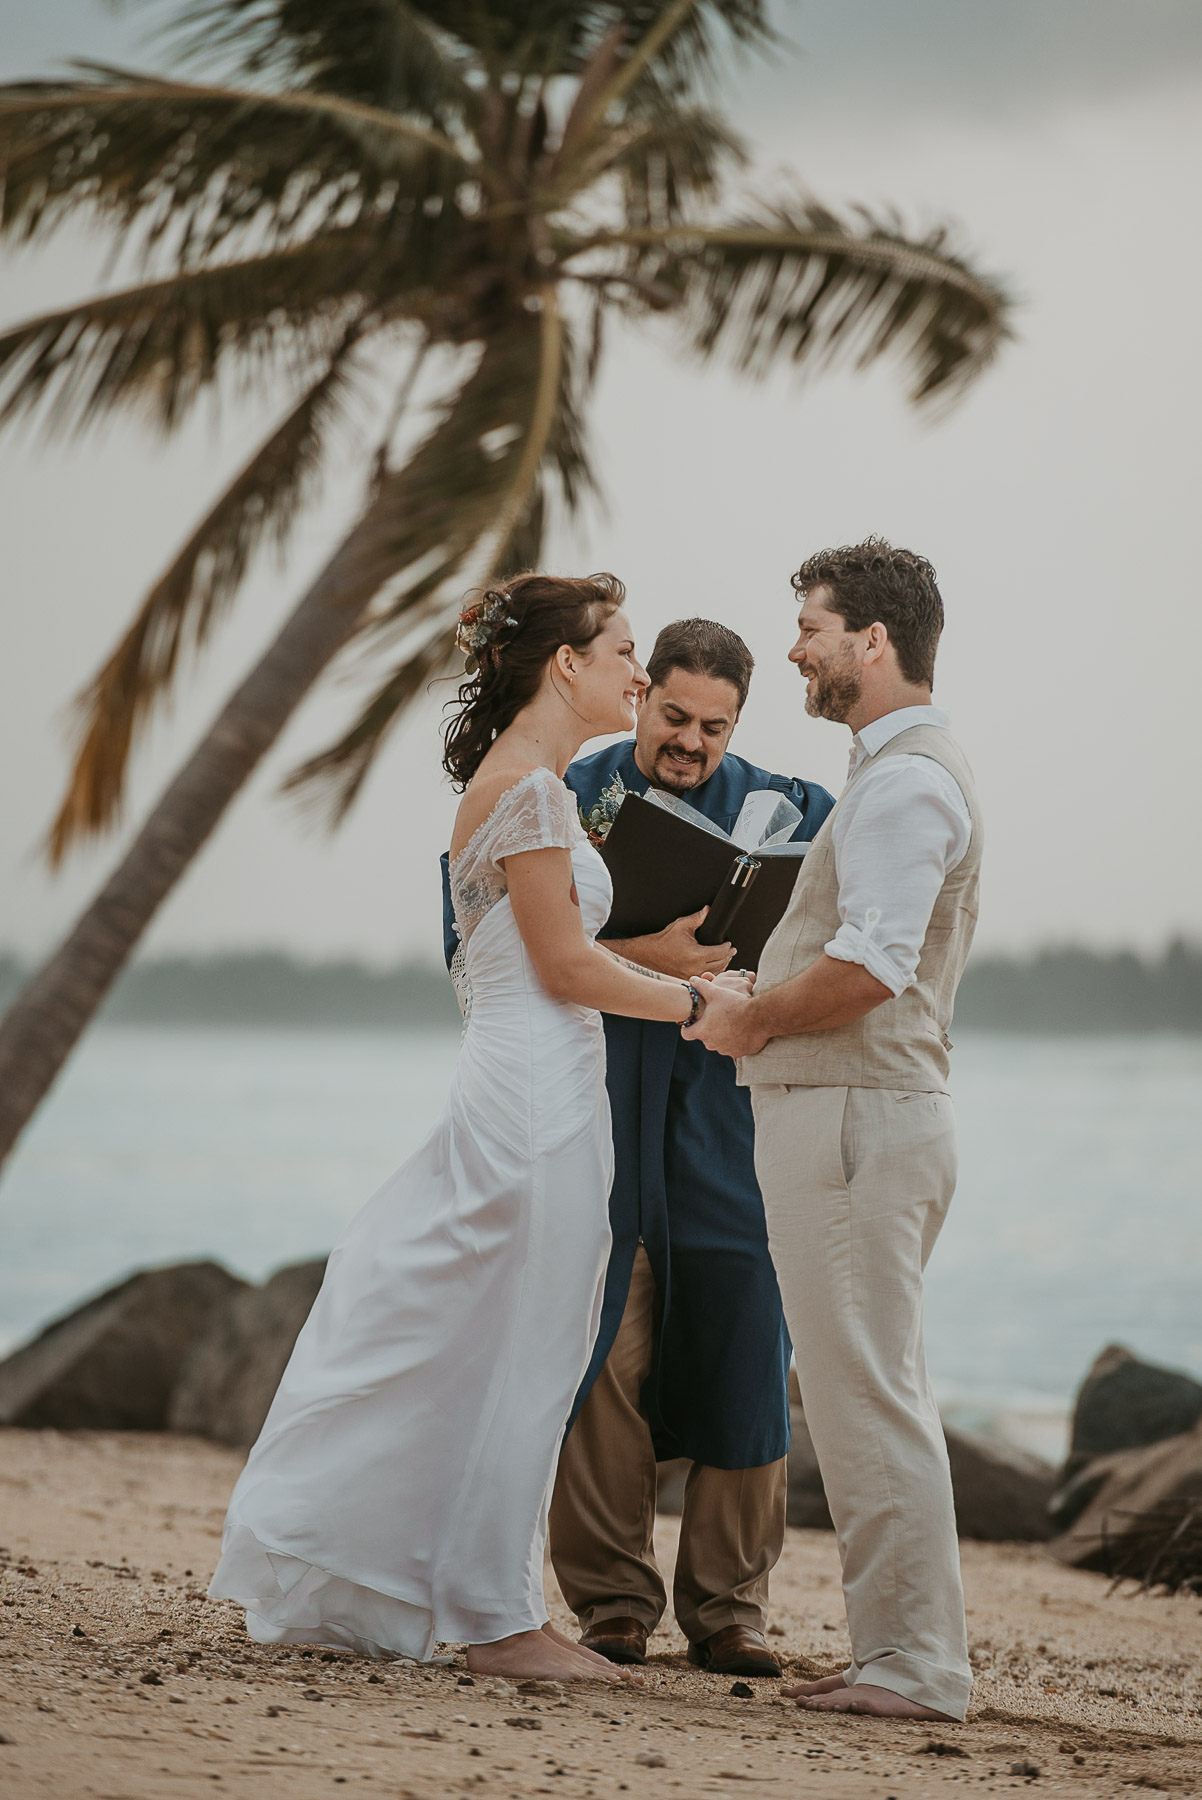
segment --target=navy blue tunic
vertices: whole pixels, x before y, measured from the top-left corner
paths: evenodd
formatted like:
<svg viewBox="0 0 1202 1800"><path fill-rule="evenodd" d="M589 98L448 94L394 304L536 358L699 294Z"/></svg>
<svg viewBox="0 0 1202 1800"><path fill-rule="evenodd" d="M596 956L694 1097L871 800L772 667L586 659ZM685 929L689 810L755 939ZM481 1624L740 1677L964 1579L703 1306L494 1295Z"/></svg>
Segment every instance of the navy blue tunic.
<svg viewBox="0 0 1202 1800"><path fill-rule="evenodd" d="M661 1303L653 1367L643 1398L658 1458L683 1457L720 1469L761 1466L786 1454L789 1440L787 1381L790 1350L754 1169L751 1097L736 1085L734 1062L682 1037L674 1024L606 1016L607 1084L613 1119L615 1176L610 1203L613 1248L607 1272L599 1337L573 1412L573 1421L613 1345L625 1306L636 1251L641 1238L655 1274ZM732 828L747 794L767 787L791 799L804 813L794 838L810 840L834 805L831 795L813 783L772 774L728 753L707 781L683 797L726 831ZM627 789L643 795L650 784L635 765L631 739L574 762L565 777L586 813L617 774ZM444 931L448 963L457 945L444 858Z"/></svg>

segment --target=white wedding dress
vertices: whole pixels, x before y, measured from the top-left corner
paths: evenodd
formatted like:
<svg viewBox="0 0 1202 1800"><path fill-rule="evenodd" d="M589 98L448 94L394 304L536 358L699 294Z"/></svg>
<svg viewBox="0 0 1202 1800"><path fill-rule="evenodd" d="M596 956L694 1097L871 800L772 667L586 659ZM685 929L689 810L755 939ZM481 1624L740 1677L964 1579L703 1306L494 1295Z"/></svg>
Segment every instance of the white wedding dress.
<svg viewBox="0 0 1202 1800"><path fill-rule="evenodd" d="M585 928L593 937L609 913L609 874L581 831L573 798L551 771L537 769L509 788L450 868L470 1005L449 1103L422 1146L366 1205L334 1248L322 1287L229 1505L221 1558L209 1592L245 1604L252 1639L342 1646L375 1656L430 1657L436 1642L488 1642L544 1624L543 1557L551 1484L566 1421L596 1337L610 1239L607 1207L613 1156L600 1014L552 999L541 984L516 927L501 860L508 855L546 846L568 847Z"/></svg>

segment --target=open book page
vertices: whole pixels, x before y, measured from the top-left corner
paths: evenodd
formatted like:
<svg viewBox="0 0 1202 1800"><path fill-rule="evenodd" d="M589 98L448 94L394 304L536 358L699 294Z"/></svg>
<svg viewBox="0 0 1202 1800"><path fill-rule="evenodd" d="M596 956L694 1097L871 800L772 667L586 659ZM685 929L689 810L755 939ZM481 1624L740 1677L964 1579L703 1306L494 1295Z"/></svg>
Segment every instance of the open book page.
<svg viewBox="0 0 1202 1800"><path fill-rule="evenodd" d="M728 843L733 841L729 835L700 812L676 795L664 790L649 788L644 796L647 801Z"/></svg>
<svg viewBox="0 0 1202 1800"><path fill-rule="evenodd" d="M794 803L773 790L765 789L748 794L731 834L733 842L746 853L786 843L804 816Z"/></svg>
<svg viewBox="0 0 1202 1800"><path fill-rule="evenodd" d="M757 790L746 797L731 834L725 832L682 798L665 790L649 788L644 798L650 802L748 853L787 844L803 816L794 803L773 790ZM789 846L800 852L803 846Z"/></svg>

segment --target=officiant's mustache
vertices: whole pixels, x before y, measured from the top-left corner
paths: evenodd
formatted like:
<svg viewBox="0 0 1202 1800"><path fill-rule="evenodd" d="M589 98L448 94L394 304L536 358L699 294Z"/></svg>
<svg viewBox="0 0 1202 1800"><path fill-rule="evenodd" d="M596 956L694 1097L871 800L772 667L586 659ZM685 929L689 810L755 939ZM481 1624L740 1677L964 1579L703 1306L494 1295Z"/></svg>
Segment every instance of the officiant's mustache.
<svg viewBox="0 0 1202 1800"><path fill-rule="evenodd" d="M704 751L690 752L682 747L669 742L660 746L655 753L654 762L657 774L663 779L668 772L674 770L681 773L698 768L704 774L707 767L707 758Z"/></svg>

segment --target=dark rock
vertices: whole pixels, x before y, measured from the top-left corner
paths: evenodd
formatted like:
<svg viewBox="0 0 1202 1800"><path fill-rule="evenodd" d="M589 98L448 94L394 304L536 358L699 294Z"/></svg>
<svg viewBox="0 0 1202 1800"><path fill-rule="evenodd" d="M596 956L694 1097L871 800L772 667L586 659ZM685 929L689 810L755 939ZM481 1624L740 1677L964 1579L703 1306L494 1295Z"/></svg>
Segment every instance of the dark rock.
<svg viewBox="0 0 1202 1800"><path fill-rule="evenodd" d="M755 1698L755 1693L751 1686L743 1681L736 1681L729 1690L731 1697L746 1698Z"/></svg>
<svg viewBox="0 0 1202 1800"><path fill-rule="evenodd" d="M958 1535L965 1538L988 1542L1045 1541L1053 1534L1047 1509L1056 1483L1056 1469L1043 1459L1004 1442L976 1434L945 1428L951 1473Z"/></svg>
<svg viewBox="0 0 1202 1800"><path fill-rule="evenodd" d="M171 1430L191 1433L236 1447L249 1447L258 1435L300 1329L308 1316L324 1275L324 1260L283 1267L261 1287L244 1287L211 1317L207 1331L195 1344L180 1373L167 1420Z"/></svg>
<svg viewBox="0 0 1202 1800"><path fill-rule="evenodd" d="M788 1485L786 1521L789 1526L804 1528L831 1530L833 1525L813 1444L801 1407L795 1403L790 1406L791 1424L791 1441L787 1461L787 1475Z"/></svg>
<svg viewBox="0 0 1202 1800"><path fill-rule="evenodd" d="M0 1424L27 1427L155 1430L165 1428L170 1399L184 1360L218 1308L246 1285L214 1262L195 1262L139 1272L57 1321L0 1364Z"/></svg>
<svg viewBox="0 0 1202 1800"><path fill-rule="evenodd" d="M1108 1479L1108 1458L1102 1457L1077 1466L1076 1472L1066 1479L1062 1478L1050 1499L1048 1510L1053 1533L1066 1531L1083 1512Z"/></svg>
<svg viewBox="0 0 1202 1800"><path fill-rule="evenodd" d="M1189 1432L1202 1416L1202 1385L1186 1374L1141 1361L1123 1346L1111 1344L1102 1351L1090 1369L1076 1398L1066 1476L1071 1476L1089 1458L1157 1443Z"/></svg>
<svg viewBox="0 0 1202 1800"><path fill-rule="evenodd" d="M1055 1484L1055 1469L1041 1459L1001 1441L945 1428L959 1536L985 1541L1043 1541L1052 1535L1046 1509ZM802 1410L792 1407L792 1440L788 1458L787 1524L817 1529L833 1529L815 1451Z"/></svg>
<svg viewBox="0 0 1202 1800"><path fill-rule="evenodd" d="M1069 1453L1049 1508L1055 1529L1064 1532L1084 1512L1103 1486L1108 1474L1094 1467L1097 1459L1159 1443L1189 1432L1202 1417L1202 1385L1185 1374L1141 1361L1122 1345L1108 1345L1094 1361L1078 1393L1074 1410Z"/></svg>
<svg viewBox="0 0 1202 1800"><path fill-rule="evenodd" d="M1196 1568L1184 1571L1187 1578L1202 1583L1202 1547L1192 1548L1195 1540L1180 1529L1190 1513L1202 1512L1202 1423L1200 1419L1191 1431L1159 1443L1115 1452L1095 1459L1075 1477L1078 1495L1087 1495L1064 1530L1049 1546L1053 1556L1070 1565L1116 1575L1171 1580L1174 1557L1162 1554L1176 1537L1176 1560L1189 1553L1197 1557Z"/></svg>

